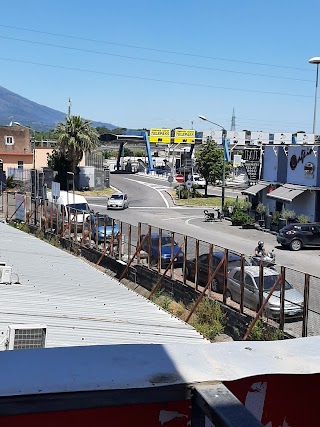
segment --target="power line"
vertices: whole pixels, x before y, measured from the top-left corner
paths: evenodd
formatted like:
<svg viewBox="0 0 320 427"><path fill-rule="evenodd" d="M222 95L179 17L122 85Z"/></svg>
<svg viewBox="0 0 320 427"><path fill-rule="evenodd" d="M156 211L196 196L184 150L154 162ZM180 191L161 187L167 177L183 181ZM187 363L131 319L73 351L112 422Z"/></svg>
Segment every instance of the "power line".
<svg viewBox="0 0 320 427"><path fill-rule="evenodd" d="M31 29L20 27L11 26L0 24L0 27L8 28L36 33L68 38L72 39L92 42L97 43L106 44L123 47L138 49L157 52L173 54L177 55L188 56L206 59L210 59L223 61L230 62L240 63L252 65L265 66L278 68L307 71L311 72L310 68L302 68L282 65L262 63L250 61L237 60L228 58L213 57L191 53L182 52L166 50L163 49L149 48L135 45L125 44L103 40L87 38L69 35L64 34L54 33Z"/></svg>
<svg viewBox="0 0 320 427"><path fill-rule="evenodd" d="M126 78L163 83L177 84L179 85L197 87L219 89L244 92L274 95L295 97L306 98L313 98L313 96L307 95L302 95L287 93L266 91L262 91L249 89L232 88L228 87L208 85L204 84L183 82L167 80L144 77L113 73L84 69L72 67L67 67L58 65L50 64L39 63L30 61L20 60L9 58L0 57L0 60L34 65L68 70L71 71L76 71L104 75Z"/></svg>
<svg viewBox="0 0 320 427"><path fill-rule="evenodd" d="M199 69L211 71L217 71L227 73L238 74L278 79L308 82L314 83L314 81L312 80L296 78L279 76L270 75L266 74L254 73L232 70L230 70L208 67L178 63L167 61L158 60L117 54L98 51L87 49L72 47L37 41L23 39L10 37L6 36L0 36L0 38L4 39L45 46L53 47L61 49L65 49L75 51L90 53L127 59L161 64L166 65L171 65L195 69Z"/></svg>

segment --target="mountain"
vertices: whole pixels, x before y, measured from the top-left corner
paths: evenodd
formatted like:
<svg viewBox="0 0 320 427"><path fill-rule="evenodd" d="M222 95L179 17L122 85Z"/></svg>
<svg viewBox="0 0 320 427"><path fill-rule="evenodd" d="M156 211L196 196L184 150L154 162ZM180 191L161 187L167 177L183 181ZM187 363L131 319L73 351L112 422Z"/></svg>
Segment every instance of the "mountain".
<svg viewBox="0 0 320 427"><path fill-rule="evenodd" d="M65 121L66 113L61 112L29 100L4 88L0 86L0 125L8 125L11 120L18 122L22 125L27 126L37 131L47 131L55 128L57 123ZM111 130L118 127L110 123L96 122L91 120L93 126L104 126Z"/></svg>

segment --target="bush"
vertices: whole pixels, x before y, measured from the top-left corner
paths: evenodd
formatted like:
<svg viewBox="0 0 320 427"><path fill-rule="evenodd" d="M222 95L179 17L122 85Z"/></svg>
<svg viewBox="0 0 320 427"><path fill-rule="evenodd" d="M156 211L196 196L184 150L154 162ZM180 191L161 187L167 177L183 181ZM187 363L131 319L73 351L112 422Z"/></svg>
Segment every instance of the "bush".
<svg viewBox="0 0 320 427"><path fill-rule="evenodd" d="M280 224L279 223L280 213L279 211L275 211L274 213L273 211L272 217L271 224L276 225Z"/></svg>
<svg viewBox="0 0 320 427"><path fill-rule="evenodd" d="M310 220L309 216L308 216L304 214L301 214L297 216L298 223L306 223L310 222Z"/></svg>
<svg viewBox="0 0 320 427"><path fill-rule="evenodd" d="M203 197L201 193L197 191L196 187L194 184L190 190L189 190L184 186L186 185L179 185L175 188L176 192L176 197L179 199L197 198L201 198Z"/></svg>
<svg viewBox="0 0 320 427"><path fill-rule="evenodd" d="M257 206L256 209L256 211L259 215L260 213L260 215L262 219L263 214L267 212L266 211L267 206L260 202Z"/></svg>
<svg viewBox="0 0 320 427"><path fill-rule="evenodd" d="M288 210L284 209L281 212L281 213L280 217L284 219L294 219L296 217L296 213L292 210Z"/></svg>
<svg viewBox="0 0 320 427"><path fill-rule="evenodd" d="M190 323L194 328L208 339L213 340L219 334L224 333L225 324L226 320L219 303L211 300L205 297L198 305L195 311L193 319Z"/></svg>
<svg viewBox="0 0 320 427"><path fill-rule="evenodd" d="M235 210L231 217L232 224L233 223L239 223L240 225L247 224L252 224L254 223L254 219L244 212L240 210Z"/></svg>

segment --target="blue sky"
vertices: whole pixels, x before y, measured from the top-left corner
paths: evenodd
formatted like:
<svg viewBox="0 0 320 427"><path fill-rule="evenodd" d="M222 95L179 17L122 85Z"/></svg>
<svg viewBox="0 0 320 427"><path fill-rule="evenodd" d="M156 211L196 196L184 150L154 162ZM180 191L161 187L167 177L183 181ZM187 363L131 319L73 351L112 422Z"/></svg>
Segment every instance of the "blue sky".
<svg viewBox="0 0 320 427"><path fill-rule="evenodd" d="M172 128L180 126L186 129L193 127L200 131L211 127L198 118L199 113L230 130L233 107L236 115L236 130L244 129L274 132L312 131L315 87L316 66L307 62L311 57L320 56L319 25L320 4L318 0L270 0L266 1L240 0L164 0L155 2L142 0L92 1L76 0L47 2L35 0L13 0L1 3L0 30L1 47L0 56L0 85L35 102L67 113L68 97L72 98L72 113L96 121L101 121L128 128ZM320 134L320 111L316 130Z"/></svg>

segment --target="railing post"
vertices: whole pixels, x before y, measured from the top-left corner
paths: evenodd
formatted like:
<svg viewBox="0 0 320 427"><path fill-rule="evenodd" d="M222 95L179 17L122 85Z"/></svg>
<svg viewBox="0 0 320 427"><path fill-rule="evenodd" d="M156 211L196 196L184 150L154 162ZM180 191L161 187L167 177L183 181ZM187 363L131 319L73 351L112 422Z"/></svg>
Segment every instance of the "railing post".
<svg viewBox="0 0 320 427"><path fill-rule="evenodd" d="M210 280L210 278L212 274L213 258L213 246L211 242L209 245L209 258L208 271L208 275L207 280ZM212 284L211 284L208 289L209 292L208 293L210 297L211 295Z"/></svg>
<svg viewBox="0 0 320 427"><path fill-rule="evenodd" d="M185 234L184 239L184 249L185 247L183 262L183 284L186 285L186 262L187 258L188 244L188 238Z"/></svg>
<svg viewBox="0 0 320 427"><path fill-rule="evenodd" d="M285 297L285 267L283 266L281 266L281 273L280 292L280 313L279 324L279 328L282 332L284 330L285 314L284 315Z"/></svg>
<svg viewBox="0 0 320 427"><path fill-rule="evenodd" d="M224 254L223 274L223 303L226 304L227 294L227 285L228 267L228 249L225 249Z"/></svg>
<svg viewBox="0 0 320 427"><path fill-rule="evenodd" d="M240 312L243 313L244 311L244 270L244 256L245 255L241 254L240 269Z"/></svg>
<svg viewBox="0 0 320 427"><path fill-rule="evenodd" d="M196 246L195 263L195 288L198 292L198 267L199 249L199 241L197 238L196 242Z"/></svg>
<svg viewBox="0 0 320 427"><path fill-rule="evenodd" d="M303 314L302 333L302 337L307 337L308 335L308 322L309 306L309 302L310 282L310 276L309 274L305 274L304 293L304 299Z"/></svg>
<svg viewBox="0 0 320 427"><path fill-rule="evenodd" d="M123 250L122 246L123 230L123 224L121 220L120 222L118 238L118 259L122 260Z"/></svg>
<svg viewBox="0 0 320 427"><path fill-rule="evenodd" d="M171 262L172 260L171 267L171 272L170 276L173 281L174 278L174 260L175 256L174 251L174 239L175 233L173 232L171 232L171 243L170 258Z"/></svg>
<svg viewBox="0 0 320 427"><path fill-rule="evenodd" d="M132 234L132 228L131 224L129 224L128 229L128 261L131 257L131 250Z"/></svg>
<svg viewBox="0 0 320 427"><path fill-rule="evenodd" d="M263 263L264 262L260 261L259 266L259 311L263 303L263 294L264 278L263 267Z"/></svg>
<svg viewBox="0 0 320 427"><path fill-rule="evenodd" d="M140 251L141 247L140 243L141 239L141 222L139 222L138 225L138 246L139 250L137 252L137 263L139 266L141 258L140 255Z"/></svg>
<svg viewBox="0 0 320 427"><path fill-rule="evenodd" d="M151 225L149 225L148 228L148 236L149 234L148 241L148 267L150 270L151 266Z"/></svg>
<svg viewBox="0 0 320 427"><path fill-rule="evenodd" d="M161 263L162 259L161 257L162 249L162 230L163 229L159 228L158 237L158 261L157 259L158 267L158 273L160 273L162 267Z"/></svg>

